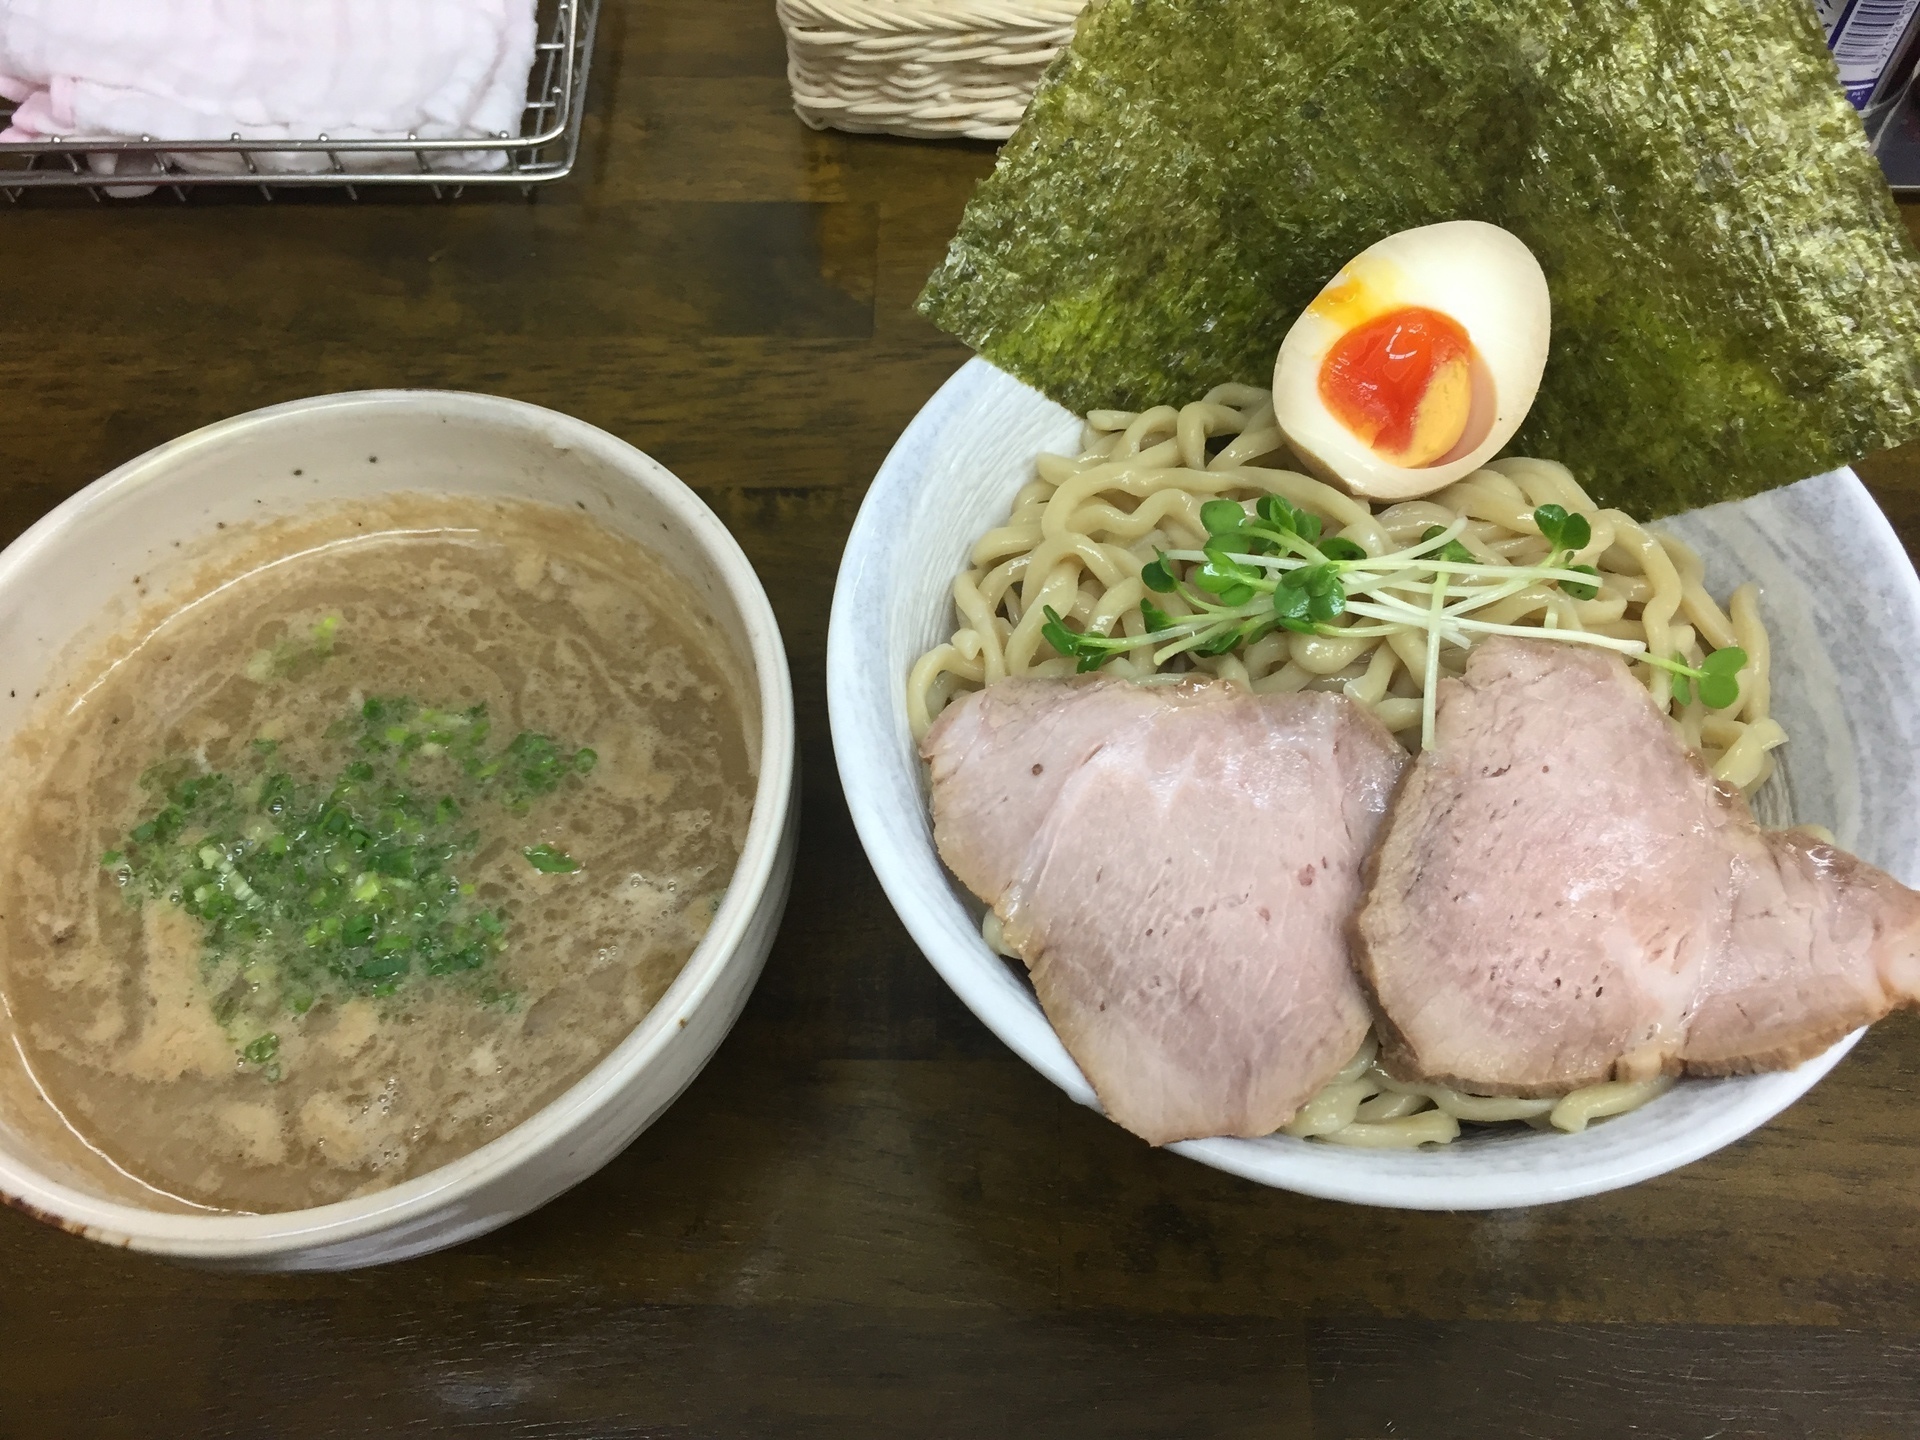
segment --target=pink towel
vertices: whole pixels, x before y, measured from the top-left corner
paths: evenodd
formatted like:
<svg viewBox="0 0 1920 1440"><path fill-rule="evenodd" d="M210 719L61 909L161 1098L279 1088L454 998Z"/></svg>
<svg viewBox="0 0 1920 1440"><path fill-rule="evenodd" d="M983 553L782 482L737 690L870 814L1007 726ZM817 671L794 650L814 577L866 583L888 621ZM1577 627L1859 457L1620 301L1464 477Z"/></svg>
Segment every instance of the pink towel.
<svg viewBox="0 0 1920 1440"><path fill-rule="evenodd" d="M519 133L535 42L535 0L0 0L0 94L20 103L0 142L68 138L243 139L482 138ZM255 155L261 169L326 168L323 157ZM220 156L175 156L184 168L205 170L239 165ZM497 157L465 157L463 168L499 168ZM411 153L387 160L386 168L416 169Z"/></svg>

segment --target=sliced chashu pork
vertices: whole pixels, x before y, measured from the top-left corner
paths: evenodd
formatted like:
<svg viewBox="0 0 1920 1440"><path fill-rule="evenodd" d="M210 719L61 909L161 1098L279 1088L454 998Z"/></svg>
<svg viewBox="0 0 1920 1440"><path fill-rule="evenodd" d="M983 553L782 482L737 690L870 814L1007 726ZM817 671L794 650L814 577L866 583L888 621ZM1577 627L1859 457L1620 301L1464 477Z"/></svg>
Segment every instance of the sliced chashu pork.
<svg viewBox="0 0 1920 1440"><path fill-rule="evenodd" d="M1442 682L1435 745L1410 768L1369 868L1367 898L1354 923L1360 973L1374 998L1389 1067L1408 1078L1439 1080L1485 1093L1551 1094L1589 1083L1670 1073L1727 1074L1792 1065L1920 994L1920 896L1865 863L1800 835L1759 830L1741 797L1712 781L1617 655L1564 643L1492 638L1474 650L1463 680Z"/></svg>
<svg viewBox="0 0 1920 1440"><path fill-rule="evenodd" d="M1002 918L1007 945L1025 960L1045 1013L1115 1121L1156 1145L1199 1136L1272 1134L1352 1056L1369 1027L1365 1001L1354 979L1345 927L1359 898L1360 869L1407 757L1371 713L1340 695L1315 693L1260 695L1218 681L1147 687L1116 680L1009 679L952 704L926 738L936 842L949 868Z"/></svg>

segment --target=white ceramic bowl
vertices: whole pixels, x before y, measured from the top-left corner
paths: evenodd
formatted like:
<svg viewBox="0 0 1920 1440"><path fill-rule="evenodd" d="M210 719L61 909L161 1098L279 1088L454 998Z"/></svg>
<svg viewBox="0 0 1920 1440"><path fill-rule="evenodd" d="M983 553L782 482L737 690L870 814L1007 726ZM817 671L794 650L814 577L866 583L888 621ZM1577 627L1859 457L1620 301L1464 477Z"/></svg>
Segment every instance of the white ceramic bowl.
<svg viewBox="0 0 1920 1440"><path fill-rule="evenodd" d="M945 383L906 430L882 466L853 528L840 569L829 634L828 690L836 757L852 816L879 879L916 942L954 991L1004 1042L1081 1104L1098 1108L1092 1090L1050 1027L1028 985L981 941L975 904L941 866L932 842L923 774L907 729L903 682L914 659L953 630L949 587L977 536L1002 520L1037 451L1076 452L1080 420L978 358ZM1782 759L1792 817L1829 824L1842 844L1913 885L1920 876L1920 682L1920 583L1887 522L1851 471L1834 472L1759 497L1665 522L1704 554L1709 587L1724 595L1741 578L1760 579L1774 645L1775 712L1793 738ZM1204 1163L1277 1187L1354 1203L1428 1209L1500 1208L1562 1200L1621 1187L1684 1165L1744 1135L1792 1103L1840 1060L1858 1034L1789 1073L1683 1083L1650 1105L1575 1135L1473 1127L1455 1145L1414 1152L1365 1151L1284 1137L1197 1140L1169 1147Z"/></svg>
<svg viewBox="0 0 1920 1440"><path fill-rule="evenodd" d="M726 529L690 489L642 452L579 420L513 400L463 393L383 391L325 397L265 409L191 433L121 467L55 509L0 556L0 738L14 732L62 650L123 614L136 575L150 593L163 593L178 557L217 526L296 511L315 502L414 490L516 497L583 507L601 522L642 542L704 597L755 679L758 779L750 826L738 867L709 932L658 1005L599 1065L551 1104L488 1145L425 1175L359 1199L269 1216L164 1213L129 1202L104 1166L71 1145L63 1155L31 1142L0 1106L0 1199L84 1237L228 1269L334 1269L398 1260L476 1237L522 1215L593 1173L660 1115L700 1071L735 1021L762 967L787 898L794 845L794 739L790 680L774 615L748 561ZM5 1013L0 1006L0 1067L18 1064Z"/></svg>

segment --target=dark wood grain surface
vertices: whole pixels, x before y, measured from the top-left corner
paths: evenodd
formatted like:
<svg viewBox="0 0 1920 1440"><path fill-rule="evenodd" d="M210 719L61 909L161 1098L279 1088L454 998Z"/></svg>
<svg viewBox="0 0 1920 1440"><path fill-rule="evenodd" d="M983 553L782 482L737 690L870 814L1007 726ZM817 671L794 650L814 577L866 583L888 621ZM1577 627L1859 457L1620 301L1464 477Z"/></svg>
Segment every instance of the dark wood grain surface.
<svg viewBox="0 0 1920 1440"><path fill-rule="evenodd" d="M791 116L770 0L609 0L581 174L535 201L37 204L0 215L0 539L117 463L196 425L291 397L374 386L448 386L507 394L572 412L644 447L695 486L741 539L771 593L794 661L805 785L800 875L764 981L714 1063L663 1120L598 1176L525 1221L437 1257L340 1277L220 1277L104 1250L0 1212L0 1437L455 1435L556 1440L595 1437L1123 1436L1429 1440L1920 1436L1920 1022L1889 1020L1803 1102L1750 1138L1677 1174L1598 1199L1528 1211L1466 1215L1369 1212L1268 1191L1146 1147L1063 1098L965 1013L906 939L864 862L836 784L823 695L825 623L839 551L867 483L896 433L966 354L910 310L992 148L810 133ZM1909 544L1920 541L1920 451L1877 457L1862 467Z"/></svg>

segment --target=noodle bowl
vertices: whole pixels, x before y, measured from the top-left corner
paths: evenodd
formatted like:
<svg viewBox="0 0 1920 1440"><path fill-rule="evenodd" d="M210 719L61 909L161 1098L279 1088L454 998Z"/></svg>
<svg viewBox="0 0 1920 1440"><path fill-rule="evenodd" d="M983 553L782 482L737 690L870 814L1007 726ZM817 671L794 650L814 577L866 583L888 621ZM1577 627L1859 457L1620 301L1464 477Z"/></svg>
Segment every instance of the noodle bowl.
<svg viewBox="0 0 1920 1440"><path fill-rule="evenodd" d="M1766 782L1785 732L1770 714L1770 649L1753 583L1736 587L1724 609L1703 587L1703 564L1692 549L1614 509L1599 509L1562 464L1535 459L1501 459L1431 496L1376 509L1308 476L1260 464L1283 446L1268 390L1230 383L1191 404L1139 412L1095 411L1085 417L1079 457L1042 454L1004 523L981 536L952 588L958 628L914 663L907 686L908 721L917 741L952 697L1014 675L1072 675L1078 662L1057 652L1043 634L1049 609L1083 633L1138 637L1150 633L1141 602L1151 600L1176 621L1194 612L1180 594L1151 594L1141 572L1163 552L1191 552L1209 539L1200 511L1208 501L1279 495L1373 558L1398 554L1440 529L1486 567L1541 567L1552 548L1533 516L1538 507L1555 504L1588 520L1589 539L1571 558L1597 571L1591 599L1527 577L1493 587L1473 617L1485 625L1531 627L1700 666L1708 651L1738 646L1747 655L1734 704L1711 710L1697 694L1677 697L1668 670L1642 662L1633 667L1680 735L1719 780L1750 795ZM1419 628L1376 625L1349 611L1307 635L1278 628L1219 655L1174 654L1143 644L1106 659L1105 671L1146 684L1199 670L1264 692L1337 690L1371 709L1410 750L1418 749L1431 676L1459 675L1467 651L1443 635L1436 654ZM1352 1060L1284 1131L1354 1145L1404 1147L1455 1139L1461 1122L1517 1121L1565 1130L1645 1104L1672 1082L1609 1083L1542 1100L1478 1097L1436 1085L1399 1082L1377 1064L1371 1036ZM982 934L1002 954L998 922L989 912Z"/></svg>

